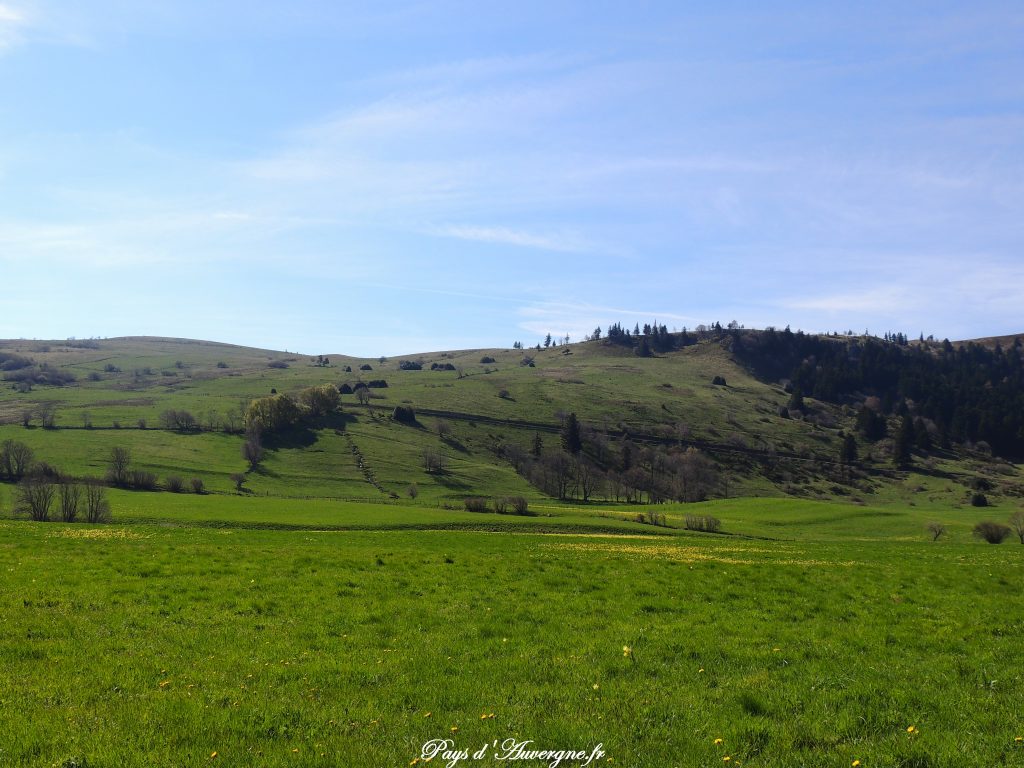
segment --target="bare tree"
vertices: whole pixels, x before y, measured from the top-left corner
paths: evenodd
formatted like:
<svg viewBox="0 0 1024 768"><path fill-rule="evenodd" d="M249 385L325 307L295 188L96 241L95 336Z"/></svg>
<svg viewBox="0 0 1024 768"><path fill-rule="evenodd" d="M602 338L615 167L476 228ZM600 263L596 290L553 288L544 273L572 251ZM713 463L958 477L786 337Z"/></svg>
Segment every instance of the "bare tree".
<svg viewBox="0 0 1024 768"><path fill-rule="evenodd" d="M44 522L49 520L49 515L54 497L54 484L48 477L33 475L23 479L18 487L18 507L34 521Z"/></svg>
<svg viewBox="0 0 1024 768"><path fill-rule="evenodd" d="M933 521L927 524L926 529L932 537L932 541L936 541L947 532L946 526L942 523Z"/></svg>
<svg viewBox="0 0 1024 768"><path fill-rule="evenodd" d="M39 407L41 424L44 429L51 429L55 428L55 424L56 404L50 402L46 402Z"/></svg>
<svg viewBox="0 0 1024 768"><path fill-rule="evenodd" d="M1024 544L1024 510L1018 510L1010 517L1010 523L1014 531L1019 538L1022 544Z"/></svg>
<svg viewBox="0 0 1024 768"><path fill-rule="evenodd" d="M445 455L439 450L429 446L424 448L421 454L422 465L427 473L439 473L443 471L445 466Z"/></svg>
<svg viewBox="0 0 1024 768"><path fill-rule="evenodd" d="M131 459L129 450L124 447L112 447L108 461L108 478L111 483L118 487L123 487L128 484Z"/></svg>
<svg viewBox="0 0 1024 768"><path fill-rule="evenodd" d="M236 491L241 492L244 484L247 480L246 474L240 473L234 473L230 475L230 478L235 485Z"/></svg>
<svg viewBox="0 0 1024 768"><path fill-rule="evenodd" d="M263 459L264 453L259 429L251 425L247 431L245 440L242 447L242 456L248 463L251 469L255 469Z"/></svg>
<svg viewBox="0 0 1024 768"><path fill-rule="evenodd" d="M452 430L449 422L444 419L438 419L435 423L435 431L442 440L448 439L451 435Z"/></svg>
<svg viewBox="0 0 1024 768"><path fill-rule="evenodd" d="M0 469L7 478L16 481L21 480L27 472L32 463L34 456L32 449L21 441L6 440L0 448Z"/></svg>
<svg viewBox="0 0 1024 768"><path fill-rule="evenodd" d="M59 485L59 496L61 517L61 521L70 523L75 522L78 516L82 497L82 489L80 485L74 482L69 478L62 478Z"/></svg>
<svg viewBox="0 0 1024 768"><path fill-rule="evenodd" d="M107 521L110 515L110 508L106 496L107 490L98 479L88 478L84 485L85 511L86 522L95 524Z"/></svg>

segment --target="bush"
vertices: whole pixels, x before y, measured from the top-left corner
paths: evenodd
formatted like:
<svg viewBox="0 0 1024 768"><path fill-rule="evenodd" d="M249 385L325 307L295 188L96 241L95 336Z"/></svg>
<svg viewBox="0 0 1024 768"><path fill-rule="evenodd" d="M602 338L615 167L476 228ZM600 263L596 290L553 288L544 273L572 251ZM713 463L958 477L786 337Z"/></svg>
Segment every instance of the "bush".
<svg viewBox="0 0 1024 768"><path fill-rule="evenodd" d="M200 495L205 492L205 487L204 483L202 479L197 477L193 477L190 481L191 488L193 493Z"/></svg>
<svg viewBox="0 0 1024 768"><path fill-rule="evenodd" d="M145 491L153 491L157 489L158 481L156 474L145 470L136 469L131 471L130 476L130 484L133 489Z"/></svg>
<svg viewBox="0 0 1024 768"><path fill-rule="evenodd" d="M1009 526L991 521L982 521L975 525L973 532L974 536L983 540L991 544L1000 544L1010 535L1011 531Z"/></svg>
<svg viewBox="0 0 1024 768"><path fill-rule="evenodd" d="M722 375L717 375L712 379L712 384L718 386L727 386L726 380Z"/></svg>
<svg viewBox="0 0 1024 768"><path fill-rule="evenodd" d="M506 514L508 510L508 500L504 497L493 499L493 508L495 513L500 514Z"/></svg>
<svg viewBox="0 0 1024 768"><path fill-rule="evenodd" d="M491 364L495 363L495 359L490 356L483 356L480 360L480 364Z"/></svg>
<svg viewBox="0 0 1024 768"><path fill-rule="evenodd" d="M419 493L418 487L416 483L413 483L408 486L406 493L410 499L414 499L418 497Z"/></svg>
<svg viewBox="0 0 1024 768"><path fill-rule="evenodd" d="M165 486L167 490L173 493L180 493L184 488L184 480L179 476L172 475L167 477L165 482Z"/></svg>
<svg viewBox="0 0 1024 768"><path fill-rule="evenodd" d="M521 515L525 515L529 514L529 508L527 499L521 496L513 496L509 498L509 502L515 514Z"/></svg>
<svg viewBox="0 0 1024 768"><path fill-rule="evenodd" d="M465 509L470 512L486 512L488 508L488 504L486 499L481 497L469 497L464 500Z"/></svg>
<svg viewBox="0 0 1024 768"><path fill-rule="evenodd" d="M972 495L970 504L974 507L987 507L989 504L986 495L980 492L976 492Z"/></svg>
<svg viewBox="0 0 1024 768"><path fill-rule="evenodd" d="M498 397L502 399L510 399L510 394L509 390L503 388L498 391Z"/></svg>
<svg viewBox="0 0 1024 768"><path fill-rule="evenodd" d="M718 518L708 515L685 515L684 525L686 529L690 530L715 533L720 531L721 527L721 522Z"/></svg>
<svg viewBox="0 0 1024 768"><path fill-rule="evenodd" d="M236 491L241 492L243 485L247 479L246 475L241 473L235 473L230 475L230 479L235 485Z"/></svg>
<svg viewBox="0 0 1024 768"><path fill-rule="evenodd" d="M165 429L186 432L199 430L199 423L195 416L188 411L182 410L169 409L162 412L160 416L161 425Z"/></svg>
<svg viewBox="0 0 1024 768"><path fill-rule="evenodd" d="M422 365L420 362L404 360L399 362L399 370L422 370Z"/></svg>
<svg viewBox="0 0 1024 768"><path fill-rule="evenodd" d="M364 364L359 367L359 370L364 371L372 371L373 369L371 365L369 364Z"/></svg>
<svg viewBox="0 0 1024 768"><path fill-rule="evenodd" d="M370 380L366 382L366 386L370 388L388 388L387 380L379 379L374 380Z"/></svg>
<svg viewBox="0 0 1024 768"><path fill-rule="evenodd" d="M353 394L353 388L351 384L347 382L345 382L338 387L339 394L344 395Z"/></svg>
<svg viewBox="0 0 1024 768"><path fill-rule="evenodd" d="M404 406L400 405L395 407L392 413L393 420L399 423L410 425L413 425L417 423L416 416L414 410L411 406Z"/></svg>
<svg viewBox="0 0 1024 768"><path fill-rule="evenodd" d="M939 522L929 522L926 527L927 530L932 537L932 541L936 541L945 534L947 530L945 525Z"/></svg>
<svg viewBox="0 0 1024 768"><path fill-rule="evenodd" d="M286 369L290 366L285 361L281 360L274 360L269 362L267 367L274 369Z"/></svg>

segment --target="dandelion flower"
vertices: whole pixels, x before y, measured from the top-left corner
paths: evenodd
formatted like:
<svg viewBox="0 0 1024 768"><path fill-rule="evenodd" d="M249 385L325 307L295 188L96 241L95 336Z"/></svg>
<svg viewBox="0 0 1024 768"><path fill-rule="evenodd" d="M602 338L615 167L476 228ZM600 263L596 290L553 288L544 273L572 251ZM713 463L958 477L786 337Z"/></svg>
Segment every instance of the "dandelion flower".
<svg viewBox="0 0 1024 768"><path fill-rule="evenodd" d="M730 762L732 758L729 756L727 755L722 758L724 763L725 761L726 763Z"/></svg>
<svg viewBox="0 0 1024 768"><path fill-rule="evenodd" d="M717 746L723 744L723 739L721 738L716 738L713 743Z"/></svg>
<svg viewBox="0 0 1024 768"><path fill-rule="evenodd" d="M1015 743L1020 743L1024 742L1024 737L1019 736L1014 738Z"/></svg>
<svg viewBox="0 0 1024 768"><path fill-rule="evenodd" d="M452 726L450 730L453 734L454 733L459 731L459 727L457 726Z"/></svg>
<svg viewBox="0 0 1024 768"><path fill-rule="evenodd" d="M210 758L213 759L217 757L218 756L218 752L217 751L213 751L210 755Z"/></svg>
<svg viewBox="0 0 1024 768"><path fill-rule="evenodd" d="M851 764L852 768L859 768L860 765L861 767L861 761L858 759L854 759Z"/></svg>
<svg viewBox="0 0 1024 768"><path fill-rule="evenodd" d="M698 673L702 673L701 674L705 672L705 670L704 668L700 668L698 671Z"/></svg>
<svg viewBox="0 0 1024 768"><path fill-rule="evenodd" d="M598 683L594 683L593 685L593 689L596 690L600 689L599 688L599 684Z"/></svg>
<svg viewBox="0 0 1024 768"><path fill-rule="evenodd" d="M433 712L427 711L423 716L424 718L428 718L431 717L432 713Z"/></svg>
<svg viewBox="0 0 1024 768"><path fill-rule="evenodd" d="M623 657L631 657L633 652L632 648L630 646L624 645L622 651L623 649Z"/></svg>
<svg viewBox="0 0 1024 768"><path fill-rule="evenodd" d="M908 734L914 734L918 732L918 729L913 725L909 726L908 726L906 730Z"/></svg>
<svg viewBox="0 0 1024 768"><path fill-rule="evenodd" d="M412 766L416 765L420 762L420 758L417 757L410 761L409 765Z"/></svg>

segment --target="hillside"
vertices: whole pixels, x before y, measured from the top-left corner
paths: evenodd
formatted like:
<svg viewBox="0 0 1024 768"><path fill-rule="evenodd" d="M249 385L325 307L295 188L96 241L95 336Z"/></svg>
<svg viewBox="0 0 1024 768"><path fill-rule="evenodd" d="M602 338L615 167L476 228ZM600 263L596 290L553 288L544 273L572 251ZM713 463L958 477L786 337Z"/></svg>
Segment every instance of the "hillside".
<svg viewBox="0 0 1024 768"><path fill-rule="evenodd" d="M389 501L399 498L419 506L460 505L467 496L524 496L536 504L549 500L601 502L696 500L745 496L793 496L873 504L897 501L949 508L963 506L980 487L992 503L1020 496L1023 488L1018 468L977 448L939 440L898 468L892 454L900 421L897 414L881 415L882 433L870 439L857 429L861 403L850 397L816 400L808 393L795 404L792 385L738 353L734 337L712 333L671 350L638 357L635 349L606 339L534 350L481 349L427 353L399 359L360 359L331 354L325 358L191 340L142 337L67 342L0 341L7 385L0 392L0 439L26 443L40 459L75 477L103 476L112 447L128 448L134 467L154 473L162 486L168 477L200 478L209 492L234 493L233 473L245 473L244 492L253 496ZM242 456L245 411L252 399L329 383L346 391L362 382L371 386L362 395L342 394L340 412L263 437L264 459L251 469ZM569 413L578 417L582 447L574 464L560 464L561 438ZM845 435L856 435L856 462L840 463ZM182 429L166 422L168 411L185 412L195 421ZM394 418L395 407L412 408L416 422L406 425ZM429 453L443 465L429 472L425 460Z"/></svg>

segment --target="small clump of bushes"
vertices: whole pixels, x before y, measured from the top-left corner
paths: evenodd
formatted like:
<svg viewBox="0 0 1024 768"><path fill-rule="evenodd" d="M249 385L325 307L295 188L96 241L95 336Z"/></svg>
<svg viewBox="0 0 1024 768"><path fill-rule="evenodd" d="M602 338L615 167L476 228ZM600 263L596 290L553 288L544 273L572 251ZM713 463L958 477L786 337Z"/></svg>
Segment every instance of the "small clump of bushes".
<svg viewBox="0 0 1024 768"><path fill-rule="evenodd" d="M489 503L485 497L468 497L463 501L466 511L481 513L491 511L500 514L529 515L529 505L527 499L521 496L507 496L496 498Z"/></svg>
<svg viewBox="0 0 1024 768"><path fill-rule="evenodd" d="M697 515L687 514L684 519L684 527L689 530L713 533L718 533L721 529L721 521L716 517L709 515Z"/></svg>

